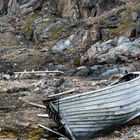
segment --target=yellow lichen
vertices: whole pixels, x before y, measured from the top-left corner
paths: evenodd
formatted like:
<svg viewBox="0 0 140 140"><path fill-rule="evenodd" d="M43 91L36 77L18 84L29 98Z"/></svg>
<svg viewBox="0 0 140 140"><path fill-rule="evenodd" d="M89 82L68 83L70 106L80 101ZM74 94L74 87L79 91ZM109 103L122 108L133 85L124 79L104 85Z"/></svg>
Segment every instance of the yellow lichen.
<svg viewBox="0 0 140 140"><path fill-rule="evenodd" d="M9 138L13 139L11 138L16 138L16 135L12 132L0 132L0 139L4 139L8 138L11 139Z"/></svg>
<svg viewBox="0 0 140 140"><path fill-rule="evenodd" d="M41 138L42 130L40 129L33 129L35 130L31 130L27 132L27 139L32 140L39 140Z"/></svg>

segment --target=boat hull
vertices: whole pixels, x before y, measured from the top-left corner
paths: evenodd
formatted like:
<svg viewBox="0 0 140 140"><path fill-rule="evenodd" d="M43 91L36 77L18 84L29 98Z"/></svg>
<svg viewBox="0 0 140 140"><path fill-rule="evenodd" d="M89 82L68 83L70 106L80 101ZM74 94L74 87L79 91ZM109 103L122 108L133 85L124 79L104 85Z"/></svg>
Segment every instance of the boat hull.
<svg viewBox="0 0 140 140"><path fill-rule="evenodd" d="M63 122L63 124L67 131L70 135L73 140L85 139L89 139L90 137L103 130L121 125L136 117L140 115L140 78L138 75L138 77L126 82L107 87L103 89L89 92L68 97L67 97L57 100L52 101L51 104L56 111L59 115L59 119Z"/></svg>

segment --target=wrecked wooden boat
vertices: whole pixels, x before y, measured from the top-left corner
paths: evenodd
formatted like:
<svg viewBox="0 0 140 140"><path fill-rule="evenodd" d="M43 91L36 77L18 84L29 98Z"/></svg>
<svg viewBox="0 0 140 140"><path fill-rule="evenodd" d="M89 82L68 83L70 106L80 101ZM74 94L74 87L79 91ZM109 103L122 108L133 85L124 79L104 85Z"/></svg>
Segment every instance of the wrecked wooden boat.
<svg viewBox="0 0 140 140"><path fill-rule="evenodd" d="M46 105L50 115L60 126L65 128L66 131L69 135L72 140L78 140L82 139L83 140L88 139L93 136L97 133L104 130L118 126L127 122L131 120L140 115L140 72L134 72L125 75L117 81L103 89L93 91L86 93L75 95L71 95L67 97L57 96L55 97L57 98L51 98L44 101L45 105Z"/></svg>

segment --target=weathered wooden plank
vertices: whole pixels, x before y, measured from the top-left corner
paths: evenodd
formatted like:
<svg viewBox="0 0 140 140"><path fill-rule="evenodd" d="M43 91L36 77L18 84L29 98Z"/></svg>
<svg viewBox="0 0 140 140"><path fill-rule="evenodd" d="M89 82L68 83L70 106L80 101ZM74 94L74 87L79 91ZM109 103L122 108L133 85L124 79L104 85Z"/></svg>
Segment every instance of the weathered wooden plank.
<svg viewBox="0 0 140 140"><path fill-rule="evenodd" d="M62 105L67 103L68 105L71 104L77 104L77 101L79 104L79 101L86 101L84 100L88 101L92 101L90 100L95 101L100 100L104 100L112 98L115 98L121 96L126 96L126 94L129 95L128 93L132 94L136 91L140 89L139 83L135 84L137 85L133 85L133 87L128 87L130 88L119 90L115 90L117 91L113 92L110 90L109 90L104 93L107 93L102 95L96 96L95 96L94 90L92 95L92 93L87 96L85 95L77 97L76 96L74 100L73 98L71 99L63 101L65 100L62 101L61 98L59 101Z"/></svg>
<svg viewBox="0 0 140 140"><path fill-rule="evenodd" d="M134 88L139 87L140 78L138 83L138 81L137 81L127 85L128 86L123 87L125 86L121 87L122 86L116 87L115 88L113 87L106 88L106 89L105 91L101 90L97 90L85 93L79 94L72 96L67 97L60 99L59 103L60 101L60 103L63 102L61 103L66 102L72 102L81 99L86 99L93 98L93 101L95 97L102 99L105 95L111 96L111 95L113 96L121 92L121 91L125 91L123 92L120 94L124 94L124 92L126 93L125 94L130 90Z"/></svg>
<svg viewBox="0 0 140 140"><path fill-rule="evenodd" d="M62 137L67 137L63 135L58 132L55 131L50 129L50 128L47 127L43 125L39 124L36 126L38 126L53 133Z"/></svg>
<svg viewBox="0 0 140 140"><path fill-rule="evenodd" d="M39 104L30 102L28 104L34 107L36 107L46 109L46 106L44 105Z"/></svg>
<svg viewBox="0 0 140 140"><path fill-rule="evenodd" d="M55 98L53 97L57 98L61 96L67 95L71 93L76 91L76 89L74 87L73 89L59 93L58 93L54 95L49 95L48 98Z"/></svg>
<svg viewBox="0 0 140 140"><path fill-rule="evenodd" d="M26 71L26 70L22 72L13 72L16 74L33 74L46 73L59 73L64 74L64 72L58 70L52 71L47 71L49 70L45 71Z"/></svg>
<svg viewBox="0 0 140 140"><path fill-rule="evenodd" d="M49 114L37 114L38 117L47 118L49 118Z"/></svg>
<svg viewBox="0 0 140 140"><path fill-rule="evenodd" d="M67 108L68 109L72 107L70 106L74 106L75 108L75 109L80 107L88 105L88 106L97 105L104 104L112 102L116 103L116 102L120 101L124 101L130 98L139 96L140 87L136 88L138 89L134 88L132 91L128 91L128 92L123 94L119 93L118 92L118 96L112 96L108 98L99 99L95 100L97 99L88 98L90 99L81 99L74 101L76 102L72 102L66 103L68 102L61 104L60 102L60 107L64 108L63 109ZM118 105L121 106L121 105L122 104ZM77 105L78 103L78 107Z"/></svg>

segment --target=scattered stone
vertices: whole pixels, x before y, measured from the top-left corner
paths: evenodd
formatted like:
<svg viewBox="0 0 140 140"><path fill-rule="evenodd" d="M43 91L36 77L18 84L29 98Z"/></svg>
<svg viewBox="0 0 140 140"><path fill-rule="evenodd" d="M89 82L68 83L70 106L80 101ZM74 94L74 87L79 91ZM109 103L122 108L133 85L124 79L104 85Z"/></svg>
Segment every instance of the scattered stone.
<svg viewBox="0 0 140 140"><path fill-rule="evenodd" d="M88 76L89 70L86 66L82 66L77 68L77 73L76 71L75 76Z"/></svg>
<svg viewBox="0 0 140 140"><path fill-rule="evenodd" d="M124 136L125 139L134 138L138 137L138 135L136 131L131 131L127 132Z"/></svg>

